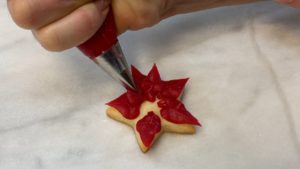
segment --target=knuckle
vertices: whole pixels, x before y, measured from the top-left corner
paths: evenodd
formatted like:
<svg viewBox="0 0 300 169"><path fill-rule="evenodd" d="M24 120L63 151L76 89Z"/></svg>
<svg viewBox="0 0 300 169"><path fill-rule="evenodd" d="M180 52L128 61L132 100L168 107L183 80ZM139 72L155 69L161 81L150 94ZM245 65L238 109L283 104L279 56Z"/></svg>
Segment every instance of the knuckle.
<svg viewBox="0 0 300 169"><path fill-rule="evenodd" d="M34 25L34 21L33 12L30 7L29 3L26 1L11 0L7 2L9 3L8 4L9 10L11 14L12 18L17 25L23 28L28 29L32 28Z"/></svg>
<svg viewBox="0 0 300 169"><path fill-rule="evenodd" d="M156 9L152 8L143 8L137 11L136 19L137 23L137 26L141 28L153 26L155 24L160 21L160 18L159 13Z"/></svg>
<svg viewBox="0 0 300 169"><path fill-rule="evenodd" d="M82 19L79 20L83 21L82 25L84 25L84 29L86 29L85 31L97 30L100 26L100 25L99 21L101 16L100 15L96 8L92 9L87 7L82 7L78 12L78 17Z"/></svg>

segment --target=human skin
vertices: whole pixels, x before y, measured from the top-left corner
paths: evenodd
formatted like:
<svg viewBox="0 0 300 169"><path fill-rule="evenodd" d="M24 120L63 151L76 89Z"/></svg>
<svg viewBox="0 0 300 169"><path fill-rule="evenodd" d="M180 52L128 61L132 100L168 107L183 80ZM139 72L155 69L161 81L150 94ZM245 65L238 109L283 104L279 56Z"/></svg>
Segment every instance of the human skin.
<svg viewBox="0 0 300 169"><path fill-rule="evenodd" d="M255 2L258 0L41 0L7 0L8 7L12 17L16 24L23 28L31 30L36 38L45 49L52 51L60 51L77 46L90 38L101 26L110 8L108 7L111 5L114 13L118 34L121 34L128 30L136 30L155 25L164 19L175 15L213 8L217 7L241 4ZM279 3L287 4L294 7L300 7L300 0L278 0Z"/></svg>

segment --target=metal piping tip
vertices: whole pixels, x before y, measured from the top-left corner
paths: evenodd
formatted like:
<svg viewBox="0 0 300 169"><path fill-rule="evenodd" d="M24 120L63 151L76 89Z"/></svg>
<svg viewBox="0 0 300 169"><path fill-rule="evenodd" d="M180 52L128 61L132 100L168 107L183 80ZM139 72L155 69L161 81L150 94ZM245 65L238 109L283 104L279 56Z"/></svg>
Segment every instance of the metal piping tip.
<svg viewBox="0 0 300 169"><path fill-rule="evenodd" d="M101 55L92 60L106 71L111 77L118 81L126 88L130 88L134 90L135 90L135 86L133 82L132 78L128 65L121 48L119 43L117 42L116 44L112 46L109 50L106 51Z"/></svg>

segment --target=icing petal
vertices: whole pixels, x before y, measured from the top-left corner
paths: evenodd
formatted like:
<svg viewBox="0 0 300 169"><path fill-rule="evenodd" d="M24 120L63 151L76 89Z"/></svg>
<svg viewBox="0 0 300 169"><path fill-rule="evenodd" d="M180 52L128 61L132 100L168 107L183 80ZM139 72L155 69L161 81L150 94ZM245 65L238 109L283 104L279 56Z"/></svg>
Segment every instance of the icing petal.
<svg viewBox="0 0 300 169"><path fill-rule="evenodd" d="M155 101L155 100L161 92L163 88L163 84L159 73L156 65L154 64L148 75L146 77L140 84L141 84L140 87L141 90L146 99L152 102Z"/></svg>
<svg viewBox="0 0 300 169"><path fill-rule="evenodd" d="M128 90L126 94L127 94L127 98L129 103L132 105L137 105L141 104L144 100L143 99L143 95L142 97L139 93L132 91L134 90Z"/></svg>
<svg viewBox="0 0 300 169"><path fill-rule="evenodd" d="M135 84L139 91L140 89L141 91L141 84L146 77L146 76L141 73L138 69L133 66L131 66L131 68L133 80Z"/></svg>
<svg viewBox="0 0 300 169"><path fill-rule="evenodd" d="M133 92L128 92L121 95L121 96L114 100L106 104L118 110L123 116L124 117L128 119L135 119L140 113L140 107L141 103L143 100L136 95L138 94L134 94Z"/></svg>
<svg viewBox="0 0 300 169"><path fill-rule="evenodd" d="M162 98L163 97L167 97L167 98L171 97L177 99L179 97L183 90L189 78L185 78L187 79L180 79L167 81L163 82L163 89L161 93Z"/></svg>
<svg viewBox="0 0 300 169"><path fill-rule="evenodd" d="M157 67L155 63L152 68L148 74L146 78L148 80L152 82L160 82L161 80L159 72Z"/></svg>
<svg viewBox="0 0 300 169"><path fill-rule="evenodd" d="M173 99L163 99L165 100L161 100L158 102L158 106L162 108L160 112L162 117L168 121L178 124L186 124L199 125L200 127L200 124L197 119L190 114L186 109L184 105L180 101Z"/></svg>
<svg viewBox="0 0 300 169"><path fill-rule="evenodd" d="M143 81L141 88L142 86L142 91L145 98L146 99L152 102L156 100L156 98L159 94L163 88L164 87L160 84L162 83L155 83L151 82L148 80L144 80L144 83Z"/></svg>
<svg viewBox="0 0 300 169"><path fill-rule="evenodd" d="M136 128L140 135L140 137L143 143L146 147L150 147L154 141L155 135L161 131L161 121L159 117L153 112L147 112L149 113L136 123Z"/></svg>

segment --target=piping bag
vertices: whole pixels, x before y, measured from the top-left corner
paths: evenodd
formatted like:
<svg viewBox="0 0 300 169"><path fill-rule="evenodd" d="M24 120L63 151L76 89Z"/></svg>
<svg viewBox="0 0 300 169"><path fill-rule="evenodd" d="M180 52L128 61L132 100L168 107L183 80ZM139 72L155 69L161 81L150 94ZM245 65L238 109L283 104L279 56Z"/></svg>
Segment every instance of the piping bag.
<svg viewBox="0 0 300 169"><path fill-rule="evenodd" d="M114 79L118 81L126 88L136 89L135 88L131 75L128 65L121 48L117 38L117 31L113 13L111 6L110 9L105 20L99 30L88 40L82 44L78 46L79 50L82 52L92 60L106 72Z"/></svg>

